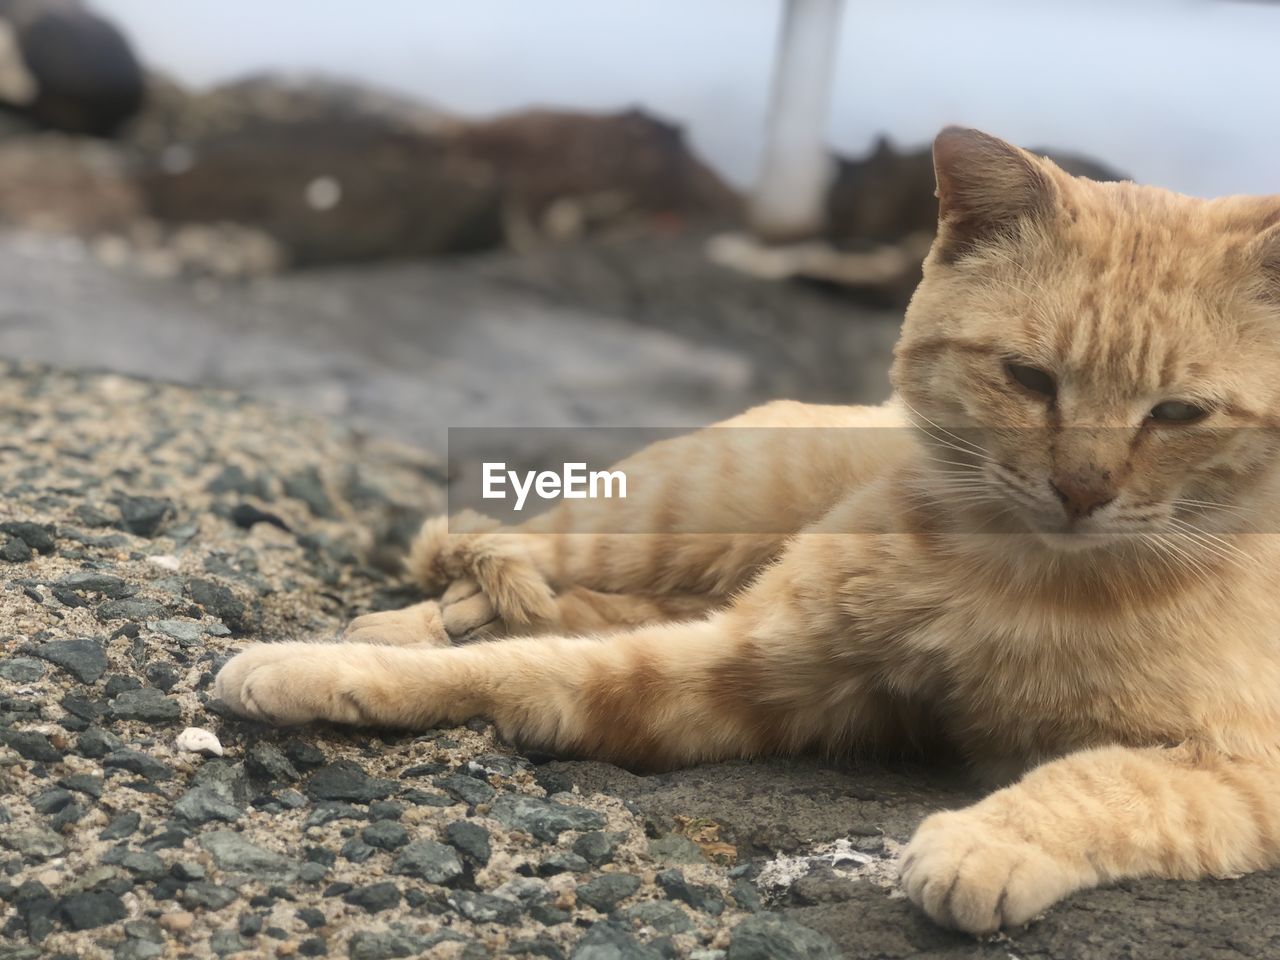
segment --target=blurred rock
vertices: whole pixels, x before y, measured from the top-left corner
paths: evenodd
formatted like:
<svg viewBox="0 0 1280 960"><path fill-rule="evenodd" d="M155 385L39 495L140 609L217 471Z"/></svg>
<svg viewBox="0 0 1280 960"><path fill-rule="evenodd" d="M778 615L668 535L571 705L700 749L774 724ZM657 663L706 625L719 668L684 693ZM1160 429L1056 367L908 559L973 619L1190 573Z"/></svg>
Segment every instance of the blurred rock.
<svg viewBox="0 0 1280 960"><path fill-rule="evenodd" d="M373 116L293 120L254 119L238 130L210 135L181 148L181 156L173 163L174 147L166 148L140 181L153 215L166 222L232 221L267 233L281 245L295 266L430 255L493 248L502 242L499 182L489 166L461 155L446 138L409 130Z"/></svg>
<svg viewBox="0 0 1280 960"><path fill-rule="evenodd" d="M516 247L540 240L565 241L625 226L677 228L692 220L722 220L738 216L739 198L685 143L682 129L641 110L633 109L613 114L593 114L535 109L467 126L456 137L463 154L489 163L501 179L505 194L504 221L509 241Z"/></svg>
<svg viewBox="0 0 1280 960"><path fill-rule="evenodd" d="M118 148L105 142L53 133L0 139L0 222L32 229L90 235L104 231L123 229L145 213L143 199L133 180L128 159Z"/></svg>
<svg viewBox="0 0 1280 960"><path fill-rule="evenodd" d="M105 137L113 134L138 111L143 99L143 73L127 39L117 28L76 0L0 0L0 106L49 129Z"/></svg>
<svg viewBox="0 0 1280 960"><path fill-rule="evenodd" d="M680 129L634 109L611 116L535 110L481 122L463 122L426 105L364 87L323 78L262 75L204 93L192 93L161 77L154 77L149 107L129 129L128 139L152 159L140 180L152 213L165 222L233 221L270 234L297 265L423 256L570 240L607 231L680 227L689 221L732 218L739 207L736 195L686 148Z"/></svg>

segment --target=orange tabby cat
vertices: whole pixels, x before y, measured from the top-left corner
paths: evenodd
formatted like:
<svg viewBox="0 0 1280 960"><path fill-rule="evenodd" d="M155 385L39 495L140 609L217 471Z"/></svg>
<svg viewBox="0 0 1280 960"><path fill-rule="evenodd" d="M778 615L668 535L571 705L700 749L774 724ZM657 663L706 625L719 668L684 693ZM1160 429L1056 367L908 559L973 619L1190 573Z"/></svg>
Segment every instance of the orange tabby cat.
<svg viewBox="0 0 1280 960"><path fill-rule="evenodd" d="M1071 891L1130 876L1198 877L1252 871L1280 860L1280 539L1248 518L1275 518L1280 499L1275 423L1280 397L1280 198L1195 199L1129 183L1092 183L976 130L946 129L934 143L941 225L895 353L896 398L882 409L771 404L722 425L789 429L714 429L652 446L622 466L657 482L625 501L574 501L512 532L466 518L428 523L410 559L414 574L442 600L355 620L342 645L259 644L232 659L217 677L217 694L240 713L280 723L330 721L425 728L484 715L516 743L652 769L720 758L947 741L990 776L1020 779L967 809L934 814L919 827L900 864L904 891L937 921L977 933L1026 922ZM458 647L449 640L488 634L526 635Z"/></svg>

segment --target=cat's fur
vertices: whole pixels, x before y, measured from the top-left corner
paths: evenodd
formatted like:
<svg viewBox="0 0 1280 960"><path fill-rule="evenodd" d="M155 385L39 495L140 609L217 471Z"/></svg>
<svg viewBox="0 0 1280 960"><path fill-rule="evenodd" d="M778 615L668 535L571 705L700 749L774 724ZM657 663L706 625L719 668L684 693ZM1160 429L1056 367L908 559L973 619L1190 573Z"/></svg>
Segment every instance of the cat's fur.
<svg viewBox="0 0 1280 960"><path fill-rule="evenodd" d="M712 430L655 445L628 466L671 481L626 501L575 501L516 531L428 523L412 556L413 572L443 600L356 620L342 645L262 644L240 654L219 673L216 693L240 713L282 723L323 720L424 728L483 715L519 744L652 769L731 757L923 743L941 737L985 773L1022 778L967 809L935 814L921 824L901 863L904 891L937 921L976 933L1025 922L1072 891L1129 876L1199 877L1255 870L1280 860L1280 538L1264 528L1280 503L1276 426L1280 388L1280 198L1195 199L1129 183L1095 184L976 131L948 129L935 142L941 229L905 321L893 371L898 397L882 409L769 404L725 424L787 430ZM1168 399L1200 403L1211 411L1200 423L1154 422L1147 412ZM1052 400L1014 382L1007 361L1051 371L1060 386ZM531 635L463 646L430 646L484 630ZM689 533L716 524L757 534ZM810 430L901 425L911 430ZM1208 536L1183 525L1214 520Z"/></svg>

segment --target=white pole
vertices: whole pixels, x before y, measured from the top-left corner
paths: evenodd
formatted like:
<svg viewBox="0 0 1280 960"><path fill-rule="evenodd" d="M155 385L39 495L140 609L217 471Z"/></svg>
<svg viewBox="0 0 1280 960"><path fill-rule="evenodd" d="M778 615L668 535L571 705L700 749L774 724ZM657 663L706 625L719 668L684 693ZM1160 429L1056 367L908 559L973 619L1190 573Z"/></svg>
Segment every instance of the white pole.
<svg viewBox="0 0 1280 960"><path fill-rule="evenodd" d="M775 66L769 117L759 177L749 205L749 221L752 231L765 242L782 242L809 239L821 233L825 223L825 201L833 169L826 141L832 75L843 0L786 0Z"/></svg>

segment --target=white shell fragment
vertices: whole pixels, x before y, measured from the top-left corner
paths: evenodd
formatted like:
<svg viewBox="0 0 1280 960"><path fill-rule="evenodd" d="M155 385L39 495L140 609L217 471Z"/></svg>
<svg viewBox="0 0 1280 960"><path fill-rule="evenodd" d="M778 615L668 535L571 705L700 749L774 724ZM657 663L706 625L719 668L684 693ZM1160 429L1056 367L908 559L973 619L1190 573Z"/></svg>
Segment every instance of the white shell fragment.
<svg viewBox="0 0 1280 960"><path fill-rule="evenodd" d="M221 757L224 751L220 742L214 734L202 728L188 727L179 734L175 741L175 745L178 749L189 752L201 753Z"/></svg>
<svg viewBox="0 0 1280 960"><path fill-rule="evenodd" d="M174 572L179 572L181 567L179 559L174 556L165 554L163 555L153 555L147 558L149 562L166 570Z"/></svg>

